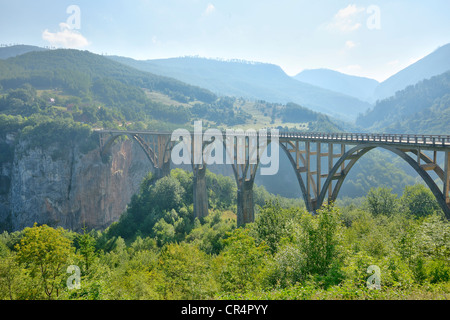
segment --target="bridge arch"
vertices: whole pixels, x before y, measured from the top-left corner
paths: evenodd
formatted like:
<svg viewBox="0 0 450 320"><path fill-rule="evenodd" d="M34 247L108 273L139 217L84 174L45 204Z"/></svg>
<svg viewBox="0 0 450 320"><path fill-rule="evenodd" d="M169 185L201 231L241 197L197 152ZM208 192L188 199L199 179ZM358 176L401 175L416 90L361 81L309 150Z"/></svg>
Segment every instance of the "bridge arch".
<svg viewBox="0 0 450 320"><path fill-rule="evenodd" d="M399 156L404 160L417 172L427 185L435 197L447 218L450 219L450 207L447 205L444 194L436 184L432 178L427 172L417 161L407 154L407 152L420 153L419 157L429 163L431 160L425 155L416 150L403 150L387 145L380 145L375 143L373 144L365 144L359 145L351 149L347 152L338 160L329 173L327 178L321 190L318 200L318 208L322 206L326 196L327 191L332 184L337 178L337 182L333 189L331 196L328 200L331 201L335 201L341 188L343 183L349 172L357 161L368 152L376 148L381 148L389 151ZM433 170L435 171L439 178L443 180L444 176L443 171L440 167L436 166ZM344 169L338 174L338 170L343 165L345 165ZM350 161L346 166L344 162L350 160Z"/></svg>
<svg viewBox="0 0 450 320"><path fill-rule="evenodd" d="M307 210L311 212L313 209L308 197L307 190L300 171L298 169L299 164L296 161L293 157L291 153L286 145L282 143L280 143L280 148L283 150L287 157L296 175L300 188L306 207ZM296 146L290 145L294 148Z"/></svg>
<svg viewBox="0 0 450 320"><path fill-rule="evenodd" d="M153 145L153 147L137 133L129 132L121 132L115 131L108 134L107 138L101 136L100 141L100 152L102 158L110 152L112 146L117 139L122 136L128 136L135 142L137 142L154 168L155 174L158 179L166 175L170 172L170 153L175 143L172 142L169 137L162 135L154 135L153 138L157 140ZM156 150L157 147L163 150ZM105 133L100 134L104 135Z"/></svg>

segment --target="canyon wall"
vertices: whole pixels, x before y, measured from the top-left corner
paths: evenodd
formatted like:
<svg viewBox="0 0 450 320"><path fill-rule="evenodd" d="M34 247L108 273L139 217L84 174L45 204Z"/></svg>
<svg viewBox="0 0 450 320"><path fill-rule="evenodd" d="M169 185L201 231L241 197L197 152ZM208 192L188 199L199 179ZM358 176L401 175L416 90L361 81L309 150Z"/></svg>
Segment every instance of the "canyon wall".
<svg viewBox="0 0 450 320"><path fill-rule="evenodd" d="M53 156L58 151L56 146L48 146L44 149L38 147L30 148L26 141L16 141L16 136L12 133L0 138L1 152L10 152L9 159L2 158L0 165L0 231L5 230L15 231L31 226L36 222L40 224L45 224L55 227L59 226L79 232L85 226L89 229L103 229L119 219L120 215L124 212L133 194L137 192L141 181L152 168L150 162L138 145L130 140L119 141L113 146L108 161L102 161L98 149L93 150L86 153L80 152L80 146L76 145L65 149L64 153L59 152L57 157Z"/></svg>

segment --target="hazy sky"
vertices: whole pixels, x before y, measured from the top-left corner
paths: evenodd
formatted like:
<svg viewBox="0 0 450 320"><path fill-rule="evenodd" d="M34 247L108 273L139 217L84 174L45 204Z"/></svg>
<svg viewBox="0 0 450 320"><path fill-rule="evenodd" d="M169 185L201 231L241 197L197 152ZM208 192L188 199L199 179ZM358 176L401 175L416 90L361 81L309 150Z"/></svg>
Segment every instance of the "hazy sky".
<svg viewBox="0 0 450 320"><path fill-rule="evenodd" d="M94 52L126 56L138 59L150 59L197 55L202 57L249 60L277 64L289 75L294 75L304 69L328 68L351 74L365 76L381 81L450 41L450 0L390 0L354 1L331 0L323 1L281 0L276 1L254 0L130 0L110 1L20 0L8 1L0 0L0 44L16 43L46 46L78 48Z"/></svg>

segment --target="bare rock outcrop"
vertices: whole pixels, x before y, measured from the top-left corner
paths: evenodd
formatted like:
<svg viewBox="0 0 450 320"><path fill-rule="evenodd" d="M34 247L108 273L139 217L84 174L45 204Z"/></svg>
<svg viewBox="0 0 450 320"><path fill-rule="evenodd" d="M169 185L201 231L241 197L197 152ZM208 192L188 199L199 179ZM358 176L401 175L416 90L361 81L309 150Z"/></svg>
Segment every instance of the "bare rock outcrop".
<svg viewBox="0 0 450 320"><path fill-rule="evenodd" d="M138 190L141 180L151 169L150 163L138 145L129 140L119 141L112 147L111 154L108 161L103 162L97 148L85 154L80 151L77 145L67 148L67 152L54 157L56 146L49 146L44 149L38 147L30 148L24 140L13 144L14 137L10 137L6 142L14 148L12 160L0 163L0 224L11 230L20 230L37 222L55 227L59 226L76 231L80 230L85 226L89 229L103 229L119 219L120 215L124 212L134 193Z"/></svg>

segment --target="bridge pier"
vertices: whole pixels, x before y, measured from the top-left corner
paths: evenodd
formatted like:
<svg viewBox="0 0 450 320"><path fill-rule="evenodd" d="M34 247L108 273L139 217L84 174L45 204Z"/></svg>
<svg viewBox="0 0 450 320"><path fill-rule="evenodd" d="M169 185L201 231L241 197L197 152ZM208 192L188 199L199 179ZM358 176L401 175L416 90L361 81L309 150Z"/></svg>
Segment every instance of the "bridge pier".
<svg viewBox="0 0 450 320"><path fill-rule="evenodd" d="M157 167L154 168L154 175L156 180L158 180L162 178L170 175L170 163L164 163L161 168Z"/></svg>
<svg viewBox="0 0 450 320"><path fill-rule="evenodd" d="M254 222L254 208L253 187L254 183L253 179L247 180L243 179L239 179L238 185L237 198L237 227L242 226L248 223Z"/></svg>
<svg viewBox="0 0 450 320"><path fill-rule="evenodd" d="M448 216L450 216L450 152L445 152L444 167L444 179L443 192L444 198L448 208L448 212L449 212Z"/></svg>
<svg viewBox="0 0 450 320"><path fill-rule="evenodd" d="M206 181L206 165L195 165L193 168L193 197L194 217L198 218L202 218L207 216L209 212L208 211L208 201Z"/></svg>

